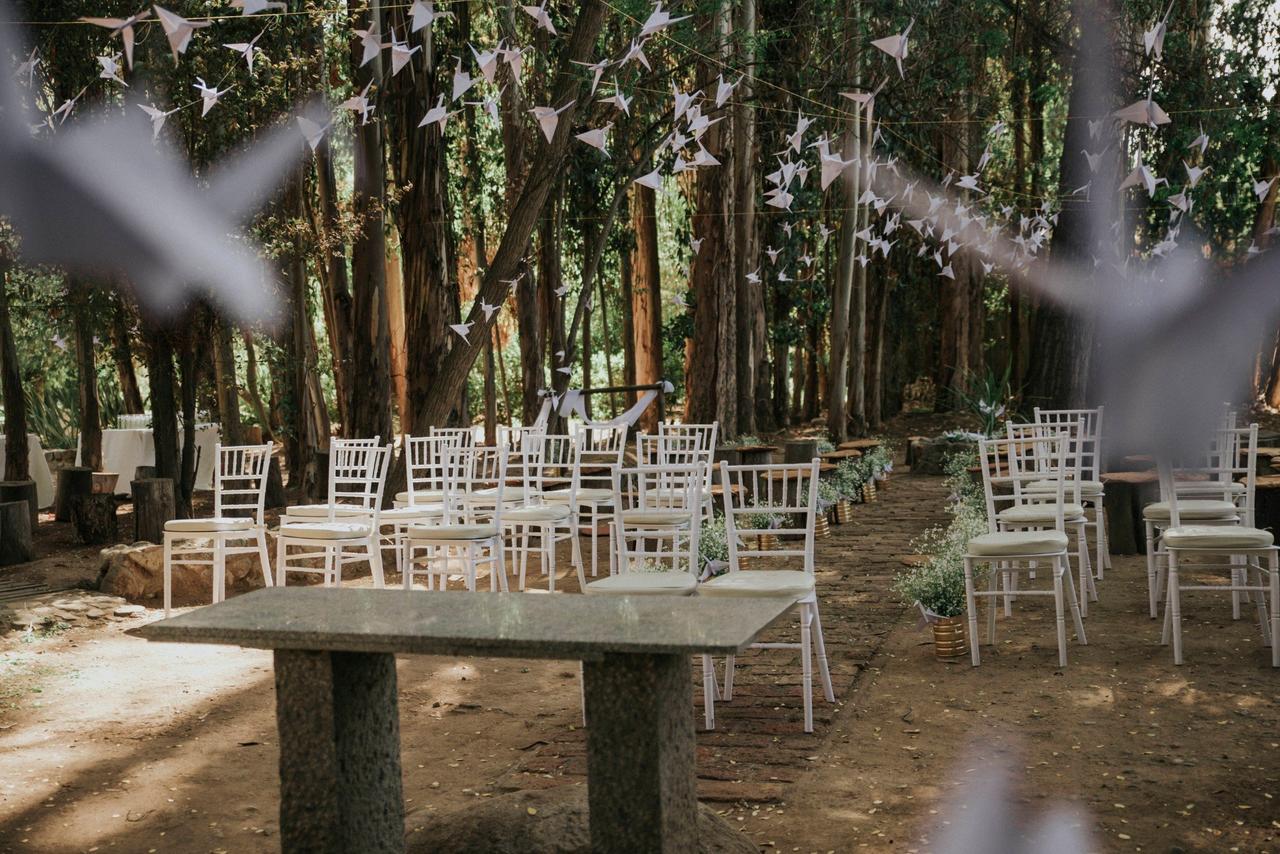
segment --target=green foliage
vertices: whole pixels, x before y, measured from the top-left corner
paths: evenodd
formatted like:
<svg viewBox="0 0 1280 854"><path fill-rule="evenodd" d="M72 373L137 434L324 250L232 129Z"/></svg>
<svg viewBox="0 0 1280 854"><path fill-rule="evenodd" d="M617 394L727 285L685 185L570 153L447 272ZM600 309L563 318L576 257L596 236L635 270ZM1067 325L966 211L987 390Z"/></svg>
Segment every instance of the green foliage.
<svg viewBox="0 0 1280 854"><path fill-rule="evenodd" d="M990 437L995 435L1006 421L1013 417L1014 393L1010 381L1012 366L1007 362L1002 373L997 373L990 367L979 373L967 372L961 387L954 390L953 395L960 406L970 411L980 419L983 435Z"/></svg>

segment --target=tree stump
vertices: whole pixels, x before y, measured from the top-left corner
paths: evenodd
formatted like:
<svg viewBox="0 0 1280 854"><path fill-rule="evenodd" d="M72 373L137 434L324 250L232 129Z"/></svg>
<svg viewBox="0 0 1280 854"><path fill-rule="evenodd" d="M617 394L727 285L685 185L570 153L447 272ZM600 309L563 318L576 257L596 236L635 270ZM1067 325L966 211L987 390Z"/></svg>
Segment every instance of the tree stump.
<svg viewBox="0 0 1280 854"><path fill-rule="evenodd" d="M86 496L78 496L72 505L72 522L81 541L86 544L119 543L117 508L115 496L109 493L96 493Z"/></svg>
<svg viewBox="0 0 1280 854"><path fill-rule="evenodd" d="M134 541L145 541L153 543L163 543L164 523L176 517L176 493L174 480L170 478L151 478L132 481L132 491L135 525Z"/></svg>
<svg viewBox="0 0 1280 854"><path fill-rule="evenodd" d="M0 502L0 566L7 566L31 561L34 557L34 548L30 518L27 501L18 501Z"/></svg>
<svg viewBox="0 0 1280 854"><path fill-rule="evenodd" d="M789 464L798 463L802 464L811 462L817 455L818 439L800 439L798 440L787 440L784 444L784 462Z"/></svg>
<svg viewBox="0 0 1280 854"><path fill-rule="evenodd" d="M36 484L32 479L22 481L0 481L0 502L19 501L26 501L29 507L31 530L36 531L38 524L38 497Z"/></svg>
<svg viewBox="0 0 1280 854"><path fill-rule="evenodd" d="M158 476L157 468L153 465L148 466L137 466L131 480L139 480L152 479Z"/></svg>
<svg viewBox="0 0 1280 854"><path fill-rule="evenodd" d="M285 507L287 502L281 467L278 459L273 455L270 461L264 503L264 507L268 508Z"/></svg>
<svg viewBox="0 0 1280 854"><path fill-rule="evenodd" d="M1146 554L1144 510L1145 505L1159 499L1159 486L1157 474L1152 471L1105 472L1101 477L1106 489L1104 503L1106 518L1108 546L1111 554Z"/></svg>
<svg viewBox="0 0 1280 854"><path fill-rule="evenodd" d="M87 467L74 466L59 470L56 489L55 504L55 517L58 522L71 522L71 508L74 497L92 494L93 486L93 470Z"/></svg>

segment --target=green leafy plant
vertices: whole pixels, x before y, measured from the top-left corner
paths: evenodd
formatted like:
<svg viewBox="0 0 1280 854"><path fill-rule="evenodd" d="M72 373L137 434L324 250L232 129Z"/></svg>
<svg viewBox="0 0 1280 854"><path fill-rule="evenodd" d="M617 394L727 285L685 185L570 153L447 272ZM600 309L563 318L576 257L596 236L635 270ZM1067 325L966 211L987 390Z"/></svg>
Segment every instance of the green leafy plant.
<svg viewBox="0 0 1280 854"><path fill-rule="evenodd" d="M729 548L727 531L724 517L717 517L702 524L699 537L699 565L704 568L713 561L725 562L729 561Z"/></svg>
<svg viewBox="0 0 1280 854"><path fill-rule="evenodd" d="M984 436L994 436L1006 419L1013 416L1014 393L1011 384L1011 362L1000 375L990 368L980 374L966 372L961 387L953 390L952 394L959 406L970 410L981 421L981 431Z"/></svg>
<svg viewBox="0 0 1280 854"><path fill-rule="evenodd" d="M832 484L839 497L848 500L860 500L863 487L868 479L867 469L862 459L846 459L839 462L832 478Z"/></svg>

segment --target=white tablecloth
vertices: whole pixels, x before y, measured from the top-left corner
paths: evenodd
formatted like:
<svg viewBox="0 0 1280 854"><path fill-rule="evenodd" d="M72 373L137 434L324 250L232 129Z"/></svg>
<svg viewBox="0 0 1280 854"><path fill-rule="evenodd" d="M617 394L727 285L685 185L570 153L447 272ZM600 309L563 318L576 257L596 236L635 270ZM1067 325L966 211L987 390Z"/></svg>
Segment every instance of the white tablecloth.
<svg viewBox="0 0 1280 854"><path fill-rule="evenodd" d="M38 502L41 508L52 506L54 499L54 482L38 436L28 433L28 441L29 477L36 482ZM5 436L0 431L0 479L4 476L4 461L6 443Z"/></svg>
<svg viewBox="0 0 1280 854"><path fill-rule="evenodd" d="M118 473L120 477L116 489L121 492L127 492L137 466L153 466L155 459L152 429L120 429L112 428L102 430L103 470ZM220 440L220 430L216 424L197 428L195 435L199 458L194 488L206 490L212 489L216 446ZM77 449L77 465L81 464L79 443ZM181 447L182 433L180 429L178 439Z"/></svg>

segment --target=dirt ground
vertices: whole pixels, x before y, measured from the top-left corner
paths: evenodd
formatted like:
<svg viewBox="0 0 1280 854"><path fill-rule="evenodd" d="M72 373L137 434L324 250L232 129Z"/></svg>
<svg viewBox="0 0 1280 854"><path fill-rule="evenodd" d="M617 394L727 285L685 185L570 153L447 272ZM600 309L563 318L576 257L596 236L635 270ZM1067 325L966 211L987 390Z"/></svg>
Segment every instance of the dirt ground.
<svg viewBox="0 0 1280 854"><path fill-rule="evenodd" d="M1236 623L1225 596L1192 593L1185 605L1186 665L1176 669L1145 609L1145 575L1140 557L1116 558L1087 619L1089 646L1070 644L1068 668L1057 669L1051 606L1047 600L1021 600L978 668L935 660L927 636L888 587L915 535L944 517L941 480L900 474L874 504L857 506L854 525L839 526L819 545L819 587L838 700L834 708L816 697L817 733L805 736L800 727L799 664L788 651L761 651L742 656L734 702L717 706L718 729L698 736L699 793L764 848L788 851L936 851L993 821L984 779L1003 769L1015 822L1028 833L1055 811L1097 851L1280 851L1280 681L1249 615ZM126 634L133 622L0 638L0 852L151 851L278 851L274 700L269 653L228 648L153 644ZM484 796L556 785L585 785L577 666L571 662L401 658L399 670L408 833ZM83 575L93 559L70 551L55 558ZM564 574L557 587L577 586Z"/></svg>

